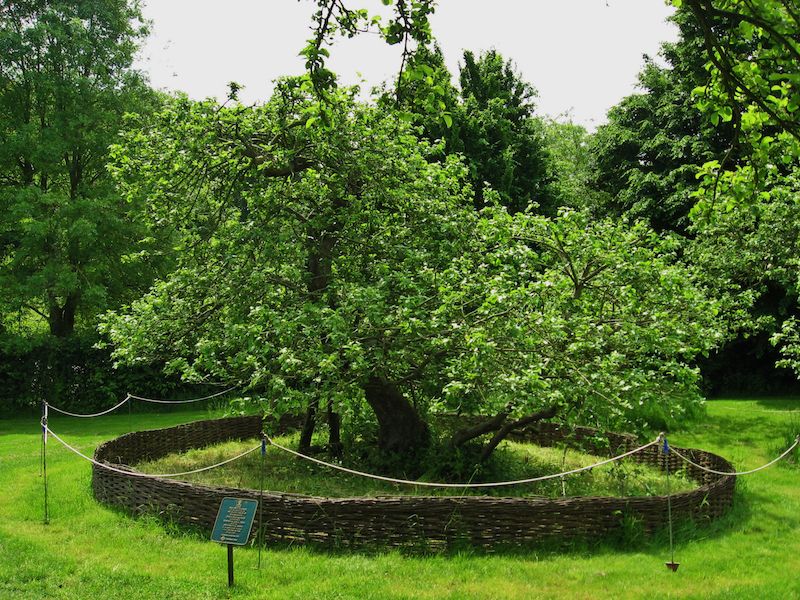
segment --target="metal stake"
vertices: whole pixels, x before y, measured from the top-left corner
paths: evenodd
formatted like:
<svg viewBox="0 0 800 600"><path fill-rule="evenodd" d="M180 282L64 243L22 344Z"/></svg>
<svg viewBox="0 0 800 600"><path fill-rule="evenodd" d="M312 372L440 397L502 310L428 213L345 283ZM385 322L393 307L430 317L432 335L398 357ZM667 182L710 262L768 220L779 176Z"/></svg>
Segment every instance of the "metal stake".
<svg viewBox="0 0 800 600"><path fill-rule="evenodd" d="M46 402L43 402L43 414L41 423L42 427L42 469L44 493L44 524L49 524L49 510L48 491L46 451L47 443L48 413L48 406Z"/></svg>
<svg viewBox="0 0 800 600"><path fill-rule="evenodd" d="M45 439L44 432L44 428L42 428L42 434L40 442L40 455L39 472L39 476L42 477L43 475L44 453ZM45 404L43 400L40 420L40 424L41 424L45 414Z"/></svg>
<svg viewBox="0 0 800 600"><path fill-rule="evenodd" d="M667 494L668 516L668 523L671 561L664 564L675 573L677 571L680 563L676 563L674 559L674 548L673 527L671 507L671 488L670 475L669 446L666 438L664 438L663 451L665 456L665 460L667 480Z"/></svg>
<svg viewBox="0 0 800 600"><path fill-rule="evenodd" d="M258 564L257 568L260 569L261 565L261 557L264 537L263 520L263 494L265 470L266 444L266 435L262 430L261 434L262 438L261 443L261 467L260 480L259 503L259 531Z"/></svg>

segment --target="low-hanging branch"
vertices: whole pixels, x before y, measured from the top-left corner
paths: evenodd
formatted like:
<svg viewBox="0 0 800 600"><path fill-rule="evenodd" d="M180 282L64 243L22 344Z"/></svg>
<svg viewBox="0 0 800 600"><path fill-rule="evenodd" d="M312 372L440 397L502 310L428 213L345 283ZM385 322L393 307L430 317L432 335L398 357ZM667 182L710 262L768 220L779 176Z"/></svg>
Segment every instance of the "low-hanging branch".
<svg viewBox="0 0 800 600"><path fill-rule="evenodd" d="M481 462L485 462L501 442L513 432L524 427L540 421L553 418L558 412L558 407L553 405L531 414L509 422L508 418L513 409L513 404L510 403L496 415L476 425L458 430L452 435L451 442L452 447L459 447L471 440L493 432L493 436L483 447L480 458Z"/></svg>
<svg viewBox="0 0 800 600"><path fill-rule="evenodd" d="M481 456L482 461L486 461L496 448L508 435L514 431L537 422L554 417L557 413L557 407L553 405L533 414L523 417L515 421L507 422L499 429L488 443L484 447Z"/></svg>
<svg viewBox="0 0 800 600"><path fill-rule="evenodd" d="M503 410L493 417L474 426L461 429L455 432L451 439L451 444L455 447L461 446L468 441L497 430L507 418L512 409L512 405L507 405Z"/></svg>

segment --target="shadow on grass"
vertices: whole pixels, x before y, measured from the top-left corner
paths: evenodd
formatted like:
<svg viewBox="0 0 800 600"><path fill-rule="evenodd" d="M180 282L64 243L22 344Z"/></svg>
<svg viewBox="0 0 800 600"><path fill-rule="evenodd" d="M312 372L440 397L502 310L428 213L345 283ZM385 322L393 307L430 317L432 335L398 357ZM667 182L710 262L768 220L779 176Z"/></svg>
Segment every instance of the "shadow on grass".
<svg viewBox="0 0 800 600"><path fill-rule="evenodd" d="M690 443L712 444L717 447L726 447L729 452L742 447L756 447L770 452L776 445L781 445L785 442L780 433L787 421L800 421L800 409L795 416L794 412L765 412L748 407L739 412L734 409L729 411L717 409L713 415L709 415L707 419L687 428L682 428L674 433L683 436L687 436L691 439L698 438L704 441ZM784 444L784 449L790 444Z"/></svg>
<svg viewBox="0 0 800 600"><path fill-rule="evenodd" d="M800 413L800 397L796 396L790 397L760 398L756 400L757 406L766 410L782 410Z"/></svg>
<svg viewBox="0 0 800 600"><path fill-rule="evenodd" d="M713 406L718 403L733 404L727 408L735 409L737 403L753 402L759 410L772 411L796 411L800 412L800 396L794 395L786 395L764 396L755 397L752 395L743 395L739 396L726 396L723 398L718 398L710 399L707 404ZM749 407L742 406L742 411L753 410L753 407Z"/></svg>

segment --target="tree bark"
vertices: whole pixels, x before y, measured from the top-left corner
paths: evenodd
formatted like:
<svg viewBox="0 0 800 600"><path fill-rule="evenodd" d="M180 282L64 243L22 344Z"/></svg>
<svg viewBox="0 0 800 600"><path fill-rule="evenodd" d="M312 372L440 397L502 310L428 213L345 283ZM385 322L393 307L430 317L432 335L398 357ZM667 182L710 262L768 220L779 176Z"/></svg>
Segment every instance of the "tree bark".
<svg viewBox="0 0 800 600"><path fill-rule="evenodd" d="M65 160L68 168L70 183L70 198L74 200L77 197L80 184L81 184L83 172L83 168L80 157L77 150L73 150L71 157L65 155Z"/></svg>
<svg viewBox="0 0 800 600"><path fill-rule="evenodd" d="M385 452L412 455L427 447L430 440L430 434L427 424L422 420L414 407L392 382L383 377L371 376L364 387L366 400L375 413L379 423L379 448Z"/></svg>
<svg viewBox="0 0 800 600"><path fill-rule="evenodd" d="M35 170L33 166L29 161L25 160L20 160L19 162L22 175L22 185L29 185L33 183Z"/></svg>

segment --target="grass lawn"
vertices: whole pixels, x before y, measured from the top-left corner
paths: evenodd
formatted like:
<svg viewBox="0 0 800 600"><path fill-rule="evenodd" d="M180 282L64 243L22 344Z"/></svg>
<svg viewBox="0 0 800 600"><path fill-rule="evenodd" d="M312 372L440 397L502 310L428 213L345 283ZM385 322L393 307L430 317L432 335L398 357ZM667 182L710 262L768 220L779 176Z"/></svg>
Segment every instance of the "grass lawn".
<svg viewBox="0 0 800 600"><path fill-rule="evenodd" d="M172 530L150 519L132 519L95 503L90 494L90 466L52 441L47 449L52 522L42 525L42 481L39 475L39 427L36 419L0 420L0 598L159 598L377 598L800 598L800 468L777 466L741 480L734 514L711 528L678 532L676 557L681 569L674 575L663 566L669 552L662 538L627 549L611 548L554 553L542 552L496 555L465 553L445 556L411 557L396 553L329 553L302 548L265 550L261 570L256 570L256 549L236 549L237 587L227 590L224 548L193 535ZM800 423L800 399L713 400L708 406L708 419L668 438L677 445L701 447L728 457L740 469L759 466L787 445L786 427ZM52 416L51 428L89 454L98 443L130 430L129 416L123 414L89 421ZM206 412L178 412L160 415L133 415L134 429L154 428L209 417Z"/></svg>

